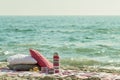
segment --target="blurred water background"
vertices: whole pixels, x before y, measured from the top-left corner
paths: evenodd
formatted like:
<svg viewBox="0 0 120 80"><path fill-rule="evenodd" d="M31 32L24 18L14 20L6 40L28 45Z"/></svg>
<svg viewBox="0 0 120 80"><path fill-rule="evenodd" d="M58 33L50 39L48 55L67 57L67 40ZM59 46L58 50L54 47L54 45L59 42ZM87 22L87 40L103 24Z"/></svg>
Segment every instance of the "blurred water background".
<svg viewBox="0 0 120 80"><path fill-rule="evenodd" d="M54 52L58 52L61 58L63 64L64 62L69 63L73 61L73 63L77 65L75 66L83 65L84 62L85 64L84 65L97 66L111 66L116 67L116 68L120 66L120 17L118 16L0 16L0 61L5 61L9 56L17 54L29 54L29 48L31 48L35 49L39 51L45 56L49 59L53 59L52 58Z"/></svg>

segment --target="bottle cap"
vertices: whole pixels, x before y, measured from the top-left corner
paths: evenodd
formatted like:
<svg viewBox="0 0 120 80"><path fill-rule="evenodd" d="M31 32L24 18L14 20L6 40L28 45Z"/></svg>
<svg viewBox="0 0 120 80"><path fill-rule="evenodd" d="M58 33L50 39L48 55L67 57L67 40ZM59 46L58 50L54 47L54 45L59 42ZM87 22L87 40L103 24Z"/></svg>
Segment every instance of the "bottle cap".
<svg viewBox="0 0 120 80"><path fill-rule="evenodd" d="M58 56L58 53L56 52L55 51L54 56Z"/></svg>

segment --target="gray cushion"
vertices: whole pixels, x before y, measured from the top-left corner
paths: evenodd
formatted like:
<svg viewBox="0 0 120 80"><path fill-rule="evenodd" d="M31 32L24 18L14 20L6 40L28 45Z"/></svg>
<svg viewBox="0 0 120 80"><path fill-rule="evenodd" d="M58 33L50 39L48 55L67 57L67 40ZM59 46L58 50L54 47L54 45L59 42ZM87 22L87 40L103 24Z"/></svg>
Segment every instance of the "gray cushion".
<svg viewBox="0 0 120 80"><path fill-rule="evenodd" d="M28 70L35 68L33 67L38 67L40 71L40 68L41 70L40 66L39 66L36 64L17 64L13 65L8 65L8 68L12 70L21 71L30 71Z"/></svg>

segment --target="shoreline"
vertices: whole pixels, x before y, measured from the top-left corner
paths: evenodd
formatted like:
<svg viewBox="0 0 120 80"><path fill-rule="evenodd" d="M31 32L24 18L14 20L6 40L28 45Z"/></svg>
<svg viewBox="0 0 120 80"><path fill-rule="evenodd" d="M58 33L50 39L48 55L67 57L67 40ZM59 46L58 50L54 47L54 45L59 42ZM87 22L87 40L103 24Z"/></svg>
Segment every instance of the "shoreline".
<svg viewBox="0 0 120 80"><path fill-rule="evenodd" d="M32 76L29 75L25 76L19 76L18 74L13 76L14 75L8 75L6 74L0 75L0 79L2 80L6 79L7 80L11 80L15 79L19 80L23 79L21 80L27 80L25 79L30 80L38 80L40 79L45 80L49 80L47 79L51 80L55 79L53 80L65 80L63 79L68 80L72 80L70 79L75 80L102 80L100 79L105 80L106 78L110 78L111 79L119 77L120 80L120 70L117 70L113 69L113 70L101 68L95 67L89 67L87 66L79 68L71 66L61 66L61 71L62 69L63 74L54 75L46 74L48 75L42 74L40 77L40 73L36 73L36 75ZM8 66L6 65L9 63L5 62L0 62L0 68L4 68ZM27 73L33 73L35 72L26 71L28 72L24 72ZM21 72L17 72L20 74L21 74ZM7 71L6 72L7 74ZM39 76L36 76L37 75Z"/></svg>

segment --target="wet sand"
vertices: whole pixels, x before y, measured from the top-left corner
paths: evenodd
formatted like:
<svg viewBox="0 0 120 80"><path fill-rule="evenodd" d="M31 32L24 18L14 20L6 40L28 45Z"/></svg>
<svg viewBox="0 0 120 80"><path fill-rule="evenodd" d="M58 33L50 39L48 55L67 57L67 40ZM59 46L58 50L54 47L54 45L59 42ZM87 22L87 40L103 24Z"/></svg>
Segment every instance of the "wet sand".
<svg viewBox="0 0 120 80"><path fill-rule="evenodd" d="M25 80L41 80L39 79L46 80L116 80L120 79L120 71L118 70L112 69L114 70L105 69L101 68L85 67L77 68L75 67L61 66L61 70L59 71L62 71L58 74L46 74L39 72L23 71L14 71L7 69L7 63L5 62L0 62L0 80L22 80L20 79Z"/></svg>

